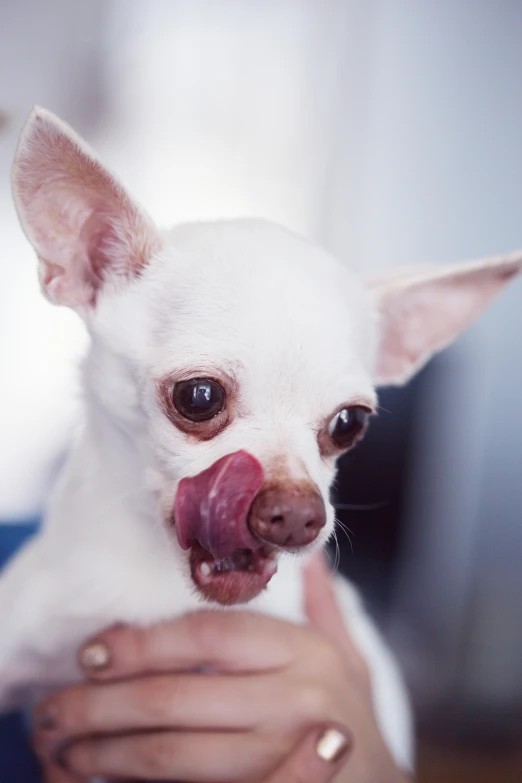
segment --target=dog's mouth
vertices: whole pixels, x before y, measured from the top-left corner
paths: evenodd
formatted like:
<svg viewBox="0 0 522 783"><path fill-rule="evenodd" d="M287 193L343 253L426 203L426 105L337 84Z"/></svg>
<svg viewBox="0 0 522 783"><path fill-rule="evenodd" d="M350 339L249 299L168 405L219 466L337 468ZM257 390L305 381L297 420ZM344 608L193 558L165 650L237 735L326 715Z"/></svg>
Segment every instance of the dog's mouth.
<svg viewBox="0 0 522 783"><path fill-rule="evenodd" d="M210 467L194 476L182 479L178 486L172 519L181 548L189 551L189 561L192 580L202 595L208 600L227 605L248 602L257 596L266 586L277 569L275 550L254 536L248 528L248 517L251 504L264 483L263 470L258 460L244 450L222 457Z"/></svg>
<svg viewBox="0 0 522 783"><path fill-rule="evenodd" d="M239 549L230 555L218 558L213 555L198 543L194 543L191 548L189 559L192 579L202 594L209 600L225 605L229 605L247 602L253 599L264 589L277 570L276 553L268 547L263 547L255 551L248 549Z"/></svg>

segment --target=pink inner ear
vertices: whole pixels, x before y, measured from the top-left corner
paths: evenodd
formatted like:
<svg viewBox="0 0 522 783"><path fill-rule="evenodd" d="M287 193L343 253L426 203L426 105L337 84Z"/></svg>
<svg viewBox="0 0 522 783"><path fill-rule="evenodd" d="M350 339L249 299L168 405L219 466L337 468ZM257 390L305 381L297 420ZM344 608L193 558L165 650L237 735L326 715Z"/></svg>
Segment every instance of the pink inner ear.
<svg viewBox="0 0 522 783"><path fill-rule="evenodd" d="M148 218L134 203L118 182L68 126L44 110L37 110L28 122L20 142L13 171L13 189L20 220L41 261L40 277L44 290L53 301L81 308L95 305L97 294L108 279L135 277L159 245L159 235Z"/></svg>
<svg viewBox="0 0 522 783"><path fill-rule="evenodd" d="M41 282L48 295L54 302L63 302L76 307L95 307L97 296L107 278L137 274L140 267L134 268L129 264L128 270L120 259L121 242L115 227L115 219L105 211L99 210L91 213L80 228L77 239L71 243L69 234L61 241L57 230L51 226L48 234L42 243L50 244L50 235L53 234L51 251L53 259L63 260L63 264L51 262L41 257ZM67 222L67 216L61 215L60 219Z"/></svg>
<svg viewBox="0 0 522 783"><path fill-rule="evenodd" d="M427 361L433 354L446 346L476 319L493 298L499 293L508 280L520 271L521 262L505 264L495 263L478 265L460 269L451 269L446 276L436 273L424 279L414 278L411 284L384 286L381 295L381 338L376 372L378 384L392 384L403 383Z"/></svg>
<svg viewBox="0 0 522 783"><path fill-rule="evenodd" d="M118 218L101 209L94 210L83 226L79 237L80 257L87 261L83 265L83 283L92 290L93 294L91 305L94 305L97 292L101 289L106 278L112 276L134 277L138 275L146 260L144 256L139 255L126 257L121 252L126 246L126 237L118 234ZM127 230L133 230L130 223Z"/></svg>
<svg viewBox="0 0 522 783"><path fill-rule="evenodd" d="M108 216L100 212L94 211L84 225L80 234L80 243L85 243L85 254L89 260L90 276L93 288L99 288L103 279L104 271L107 265L110 238L114 233Z"/></svg>

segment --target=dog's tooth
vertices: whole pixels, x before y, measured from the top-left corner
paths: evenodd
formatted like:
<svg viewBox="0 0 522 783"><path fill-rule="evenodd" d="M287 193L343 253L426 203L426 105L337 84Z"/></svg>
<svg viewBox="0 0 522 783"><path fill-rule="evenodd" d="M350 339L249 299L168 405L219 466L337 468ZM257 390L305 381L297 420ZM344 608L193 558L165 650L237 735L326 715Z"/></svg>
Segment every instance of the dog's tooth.
<svg viewBox="0 0 522 783"><path fill-rule="evenodd" d="M212 570L210 566L207 562L203 562L202 564L201 562L200 569L201 573L205 576L209 576L211 574L211 570Z"/></svg>
<svg viewBox="0 0 522 783"><path fill-rule="evenodd" d="M225 557L217 561L213 570L217 573L223 573L231 571L236 570L235 563L233 557Z"/></svg>

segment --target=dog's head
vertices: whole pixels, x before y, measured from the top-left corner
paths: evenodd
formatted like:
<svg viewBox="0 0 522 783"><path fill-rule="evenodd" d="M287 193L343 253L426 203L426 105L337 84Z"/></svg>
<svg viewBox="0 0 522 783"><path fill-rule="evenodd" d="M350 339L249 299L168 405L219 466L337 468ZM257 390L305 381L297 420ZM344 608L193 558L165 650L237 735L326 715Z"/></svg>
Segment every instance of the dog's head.
<svg viewBox="0 0 522 783"><path fill-rule="evenodd" d="M75 308L85 319L94 343L87 365L88 392L116 428L126 432L144 470L155 472L162 519L186 555L193 581L204 597L225 604L248 601L264 588L277 568L277 552L321 546L332 532L335 517L328 498L337 458L363 437L376 404L375 385L402 383L470 323L522 266L522 255L451 267L419 268L366 282L314 245L269 222L248 220L185 225L166 233L159 230L72 130L46 111L35 110L23 131L14 166L13 187L20 222L39 256L42 288L51 301Z"/></svg>

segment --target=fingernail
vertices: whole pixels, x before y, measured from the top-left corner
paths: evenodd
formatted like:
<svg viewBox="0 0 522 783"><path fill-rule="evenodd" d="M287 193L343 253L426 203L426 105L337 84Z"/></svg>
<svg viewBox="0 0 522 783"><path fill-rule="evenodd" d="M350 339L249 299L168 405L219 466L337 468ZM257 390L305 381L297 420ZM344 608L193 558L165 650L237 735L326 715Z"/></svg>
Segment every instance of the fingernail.
<svg viewBox="0 0 522 783"><path fill-rule="evenodd" d="M351 740L344 734L338 730L330 727L321 734L316 744L316 751L318 756L324 761L330 763L336 763L347 753L351 746Z"/></svg>
<svg viewBox="0 0 522 783"><path fill-rule="evenodd" d="M106 668L110 661L110 651L106 644L100 641L96 641L91 643L84 647L80 654L80 663L84 668L98 671Z"/></svg>
<svg viewBox="0 0 522 783"><path fill-rule="evenodd" d="M35 716L35 725L38 730L45 732L51 731L57 728L58 719L57 708L54 703L48 703L48 704L38 707Z"/></svg>

